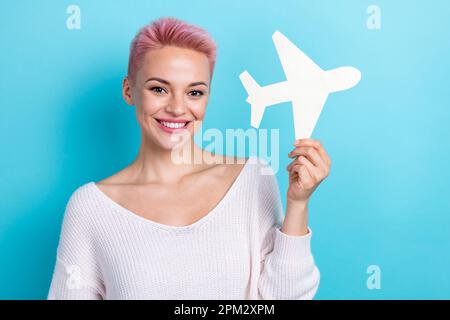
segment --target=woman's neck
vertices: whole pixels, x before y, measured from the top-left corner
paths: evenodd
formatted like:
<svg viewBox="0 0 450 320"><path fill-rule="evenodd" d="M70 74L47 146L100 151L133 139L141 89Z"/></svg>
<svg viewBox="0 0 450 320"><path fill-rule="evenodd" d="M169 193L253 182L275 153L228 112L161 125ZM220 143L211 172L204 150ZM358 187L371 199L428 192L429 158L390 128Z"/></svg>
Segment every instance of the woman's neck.
<svg viewBox="0 0 450 320"><path fill-rule="evenodd" d="M148 141L143 137L137 158L127 169L130 183L141 184L159 182L171 184L179 181L185 176L199 170L208 165L202 160L205 152L192 141L192 143L186 142L190 145L187 152L191 151L190 158L193 161L187 161L180 163L179 159L174 158L176 154L182 152L186 152L186 149L182 151L175 151L158 146ZM200 162L198 162L198 156L200 156ZM197 161L194 160L197 156Z"/></svg>

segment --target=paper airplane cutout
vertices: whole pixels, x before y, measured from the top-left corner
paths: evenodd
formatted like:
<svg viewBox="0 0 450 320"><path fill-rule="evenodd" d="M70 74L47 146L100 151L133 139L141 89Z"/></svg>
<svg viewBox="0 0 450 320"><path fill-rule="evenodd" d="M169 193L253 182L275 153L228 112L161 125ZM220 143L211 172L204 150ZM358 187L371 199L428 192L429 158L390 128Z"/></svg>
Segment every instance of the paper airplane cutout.
<svg viewBox="0 0 450 320"><path fill-rule="evenodd" d="M287 80L262 87L255 81L247 71L242 72L239 77L248 94L247 102L251 104L251 126L258 128L263 116L266 107L276 104L292 101L295 132L295 139L310 138L327 98L330 93L349 89L356 85L361 80L361 73L357 68L347 66L325 71L323 70L306 55L285 36L280 31L275 31L272 37Z"/></svg>

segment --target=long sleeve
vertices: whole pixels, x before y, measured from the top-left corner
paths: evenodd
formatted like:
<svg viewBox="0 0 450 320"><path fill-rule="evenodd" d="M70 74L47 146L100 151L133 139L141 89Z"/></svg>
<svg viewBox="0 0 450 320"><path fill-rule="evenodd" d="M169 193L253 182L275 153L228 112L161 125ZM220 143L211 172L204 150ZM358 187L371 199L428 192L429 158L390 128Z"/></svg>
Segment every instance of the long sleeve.
<svg viewBox="0 0 450 320"><path fill-rule="evenodd" d="M56 256L56 260L47 300L75 300L79 299L88 300L94 300L102 299L105 295L103 286L100 279L100 272L95 260L95 252L92 238L91 225L88 214L88 208L83 201L82 195L83 189L78 189L73 193L68 202L65 211Z"/></svg>
<svg viewBox="0 0 450 320"><path fill-rule="evenodd" d="M304 300L313 298L318 288L320 280L320 273L315 263L311 250L311 244L312 230L308 228L309 233L303 236L291 236L286 234L281 231L281 224L282 208L278 185L274 174L266 164L263 163L261 172L258 181L258 204L260 220L259 226L261 239L261 272L258 284L258 290L261 299L275 299Z"/></svg>

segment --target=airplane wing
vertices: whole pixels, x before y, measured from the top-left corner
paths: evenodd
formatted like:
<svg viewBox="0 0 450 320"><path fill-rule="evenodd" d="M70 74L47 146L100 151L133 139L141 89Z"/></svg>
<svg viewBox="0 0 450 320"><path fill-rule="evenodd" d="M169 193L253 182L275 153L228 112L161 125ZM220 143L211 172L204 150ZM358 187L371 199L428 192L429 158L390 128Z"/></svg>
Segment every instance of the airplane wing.
<svg viewBox="0 0 450 320"><path fill-rule="evenodd" d="M266 106L264 104L256 103L252 103L251 106L251 126L257 128L259 128L261 122L263 117Z"/></svg>
<svg viewBox="0 0 450 320"><path fill-rule="evenodd" d="M274 43L286 77L288 81L292 81L295 83L308 82L311 80L311 76L317 75L318 78L324 71L312 60L305 54L285 36L277 30L272 36Z"/></svg>
<svg viewBox="0 0 450 320"><path fill-rule="evenodd" d="M299 139L310 138L316 125L320 115L323 107L329 95L326 91L319 90L315 92L308 91L310 92L303 93L292 100L292 107L294 124L295 132L295 139Z"/></svg>

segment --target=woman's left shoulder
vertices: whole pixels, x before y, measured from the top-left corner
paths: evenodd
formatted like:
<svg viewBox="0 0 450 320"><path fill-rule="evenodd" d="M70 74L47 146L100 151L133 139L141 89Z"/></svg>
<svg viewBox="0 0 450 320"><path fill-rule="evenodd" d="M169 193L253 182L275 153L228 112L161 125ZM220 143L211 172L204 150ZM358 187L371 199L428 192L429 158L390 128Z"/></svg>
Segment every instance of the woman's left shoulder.
<svg viewBox="0 0 450 320"><path fill-rule="evenodd" d="M247 160L247 165L252 167L254 173L258 176L273 176L276 174L275 173L271 165L268 161L263 158L262 158L255 156L250 156Z"/></svg>

